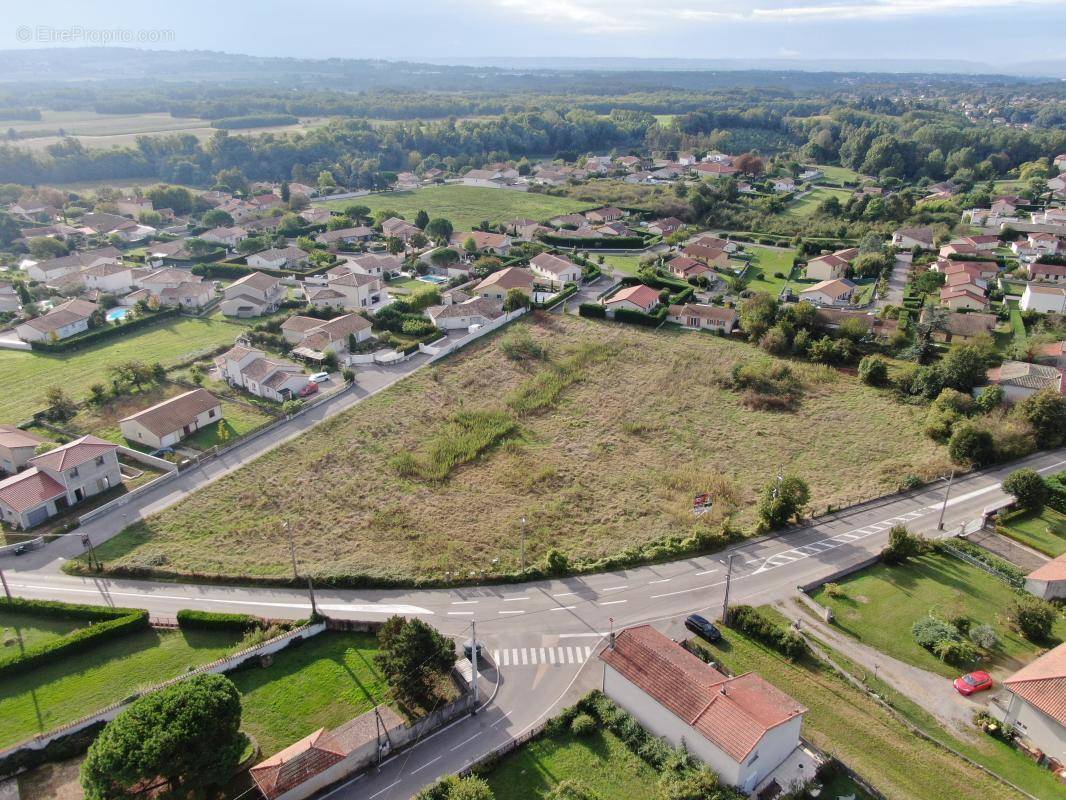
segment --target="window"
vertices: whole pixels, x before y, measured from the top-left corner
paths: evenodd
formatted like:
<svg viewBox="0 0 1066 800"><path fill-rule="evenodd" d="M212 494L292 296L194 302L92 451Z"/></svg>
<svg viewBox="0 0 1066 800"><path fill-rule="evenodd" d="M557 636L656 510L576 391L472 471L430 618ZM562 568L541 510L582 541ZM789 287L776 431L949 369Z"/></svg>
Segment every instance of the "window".
<svg viewBox="0 0 1066 800"><path fill-rule="evenodd" d="M753 764L758 760L759 756L758 752L756 751L752 756L748 762L749 766Z"/></svg>
<svg viewBox="0 0 1066 800"><path fill-rule="evenodd" d="M214 418L215 416L215 409L210 409L208 414L209 418Z"/></svg>
<svg viewBox="0 0 1066 800"><path fill-rule="evenodd" d="M79 471L77 467L73 467L68 474L69 478L74 478L78 477L79 473Z"/></svg>
<svg viewBox="0 0 1066 800"><path fill-rule="evenodd" d="M98 456L95 460L96 467L97 466L103 466L105 462L105 460L104 456Z"/></svg>

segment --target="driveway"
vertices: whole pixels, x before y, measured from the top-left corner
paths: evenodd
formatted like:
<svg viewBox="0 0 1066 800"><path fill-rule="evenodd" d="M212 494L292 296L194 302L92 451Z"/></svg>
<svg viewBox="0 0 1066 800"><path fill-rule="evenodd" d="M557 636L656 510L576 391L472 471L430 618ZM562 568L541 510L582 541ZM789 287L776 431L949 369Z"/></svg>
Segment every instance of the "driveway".
<svg viewBox="0 0 1066 800"><path fill-rule="evenodd" d="M584 303L594 303L599 295L608 289L614 282L613 278L604 275L591 282L580 287L578 291L562 304L562 310L568 313L577 314L579 306Z"/></svg>
<svg viewBox="0 0 1066 800"><path fill-rule="evenodd" d="M877 300L877 307L883 307L888 304L901 306L904 298L904 292L910 268L910 263L896 259L895 263L888 282L888 291L885 298Z"/></svg>

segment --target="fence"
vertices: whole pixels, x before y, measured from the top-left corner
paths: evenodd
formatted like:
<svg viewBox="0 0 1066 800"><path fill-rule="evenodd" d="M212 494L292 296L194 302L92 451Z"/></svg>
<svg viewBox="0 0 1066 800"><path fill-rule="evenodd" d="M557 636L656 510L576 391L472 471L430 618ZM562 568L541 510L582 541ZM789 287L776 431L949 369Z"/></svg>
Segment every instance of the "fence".
<svg viewBox="0 0 1066 800"><path fill-rule="evenodd" d="M1024 581L1020 581L1012 577L979 559L951 545L947 540L943 540L940 544L944 551L959 559L996 577L1009 585L1016 587L1020 587L1024 585Z"/></svg>
<svg viewBox="0 0 1066 800"><path fill-rule="evenodd" d="M467 777L473 774L478 768L491 763L513 752L539 736L546 728L550 720L544 720L520 735L513 737L503 744L485 753L469 762L455 773L460 777Z"/></svg>
<svg viewBox="0 0 1066 800"><path fill-rule="evenodd" d="M45 536L40 536L25 542L18 542L10 545L0 546L0 557L11 555L18 555L16 551L21 552L25 550L30 550L37 549L45 545Z"/></svg>
<svg viewBox="0 0 1066 800"><path fill-rule="evenodd" d="M504 314L500 317L480 327L462 338L456 339L447 339L437 340L446 343L438 346L434 344L419 344L419 351L430 355L429 361L433 362L459 349L480 337L499 328L526 313L529 309L521 308Z"/></svg>
<svg viewBox="0 0 1066 800"><path fill-rule="evenodd" d="M106 708L0 751L0 763L20 750L41 750L56 740L70 735L101 722L106 722L115 718L130 704L140 697L170 686L197 675L211 673L215 674L228 672L250 658L278 652L297 640L316 635L328 629L325 621L309 624L276 637L268 641L191 670L176 677L156 684Z"/></svg>

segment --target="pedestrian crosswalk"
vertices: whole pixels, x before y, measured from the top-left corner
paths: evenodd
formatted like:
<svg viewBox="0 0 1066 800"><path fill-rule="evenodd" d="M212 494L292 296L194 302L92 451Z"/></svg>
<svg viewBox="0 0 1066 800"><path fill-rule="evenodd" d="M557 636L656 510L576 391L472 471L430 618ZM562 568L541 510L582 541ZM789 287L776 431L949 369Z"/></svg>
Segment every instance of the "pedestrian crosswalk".
<svg viewBox="0 0 1066 800"><path fill-rule="evenodd" d="M582 664L590 658L592 653L592 648L588 646L550 646L542 647L506 648L492 650L492 660L496 666L528 666Z"/></svg>

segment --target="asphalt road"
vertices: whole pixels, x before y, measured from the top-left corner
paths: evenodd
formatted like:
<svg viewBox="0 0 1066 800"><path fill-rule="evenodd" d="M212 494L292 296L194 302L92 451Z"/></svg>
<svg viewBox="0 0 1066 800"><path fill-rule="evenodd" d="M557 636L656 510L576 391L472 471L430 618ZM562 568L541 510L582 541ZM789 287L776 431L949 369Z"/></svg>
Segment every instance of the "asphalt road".
<svg viewBox="0 0 1066 800"><path fill-rule="evenodd" d="M600 681L595 654L609 629L647 622L678 636L681 620L689 613L719 614L724 597L728 559L733 556L730 602L767 603L793 595L796 586L827 577L876 553L886 544L888 531L895 523L934 536L947 485L941 482L924 489L867 503L770 537L749 540L716 554L615 572L510 585L431 590L326 590L315 592L320 611L341 618L375 618L397 613L422 617L450 635L467 638L473 622L487 655L481 686L485 701L482 711L439 732L336 791L333 797L395 800L412 796L420 787L511 740ZM53 543L39 552L3 562L12 593L28 597L142 607L167 618L182 608L239 611L284 618L304 617L310 609L307 593L299 590L197 585L74 577L61 573L62 560L80 549L76 539ZM1066 448L1038 454L1007 466L963 476L953 483L943 518L947 536L1004 497L998 484L1012 470L1025 465L1047 474L1066 468Z"/></svg>

